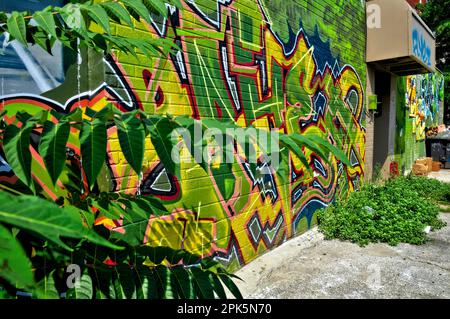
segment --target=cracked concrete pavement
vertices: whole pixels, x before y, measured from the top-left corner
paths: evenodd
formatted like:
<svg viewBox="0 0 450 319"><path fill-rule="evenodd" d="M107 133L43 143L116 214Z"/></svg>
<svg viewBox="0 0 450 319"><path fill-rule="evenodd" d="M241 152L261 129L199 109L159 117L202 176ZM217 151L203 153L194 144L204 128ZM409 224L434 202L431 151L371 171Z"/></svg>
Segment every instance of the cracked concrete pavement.
<svg viewBox="0 0 450 319"><path fill-rule="evenodd" d="M395 247L384 244L371 244L363 248L355 244L333 240L324 240L323 235L315 228L305 234L291 240L262 256L235 273L245 281L236 283L245 298L258 299L279 299L336 298L340 299L355 298L408 298L450 298L450 214L441 214L441 219L446 221L449 226L429 234L430 241L420 246L401 244Z"/></svg>

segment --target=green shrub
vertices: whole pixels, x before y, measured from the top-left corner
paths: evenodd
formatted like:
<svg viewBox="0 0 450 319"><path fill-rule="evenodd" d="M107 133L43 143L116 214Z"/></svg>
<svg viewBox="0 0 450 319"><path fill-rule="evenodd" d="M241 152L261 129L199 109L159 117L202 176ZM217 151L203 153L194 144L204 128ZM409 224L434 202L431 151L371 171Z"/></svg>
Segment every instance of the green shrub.
<svg viewBox="0 0 450 319"><path fill-rule="evenodd" d="M435 179L431 179L426 177L410 176L406 177L402 177L397 179L396 183L406 183L404 185L410 189L414 190L418 193L420 197L431 200L435 202L450 202L450 184L439 181Z"/></svg>
<svg viewBox="0 0 450 319"><path fill-rule="evenodd" d="M442 228L446 224L438 219L439 209L435 202L448 197L449 185L424 178L410 177L399 177L382 184L366 184L361 191L352 193L347 200L338 201L334 204L318 212L319 229L327 239L338 239L352 241L363 246L369 243L384 242L394 246L399 243L422 244L426 241L425 227L430 226L434 229Z"/></svg>

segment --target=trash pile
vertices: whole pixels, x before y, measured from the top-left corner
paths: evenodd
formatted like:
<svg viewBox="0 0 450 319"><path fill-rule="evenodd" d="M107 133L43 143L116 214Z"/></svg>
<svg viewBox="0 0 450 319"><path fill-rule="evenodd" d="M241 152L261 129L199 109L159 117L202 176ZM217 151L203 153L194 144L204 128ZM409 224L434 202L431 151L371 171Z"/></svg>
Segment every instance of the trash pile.
<svg viewBox="0 0 450 319"><path fill-rule="evenodd" d="M430 157L427 157L423 158L417 159L412 169L412 174L416 176L425 176L429 174L430 172L435 171L439 171L441 168L441 162L437 162L432 160L434 159Z"/></svg>

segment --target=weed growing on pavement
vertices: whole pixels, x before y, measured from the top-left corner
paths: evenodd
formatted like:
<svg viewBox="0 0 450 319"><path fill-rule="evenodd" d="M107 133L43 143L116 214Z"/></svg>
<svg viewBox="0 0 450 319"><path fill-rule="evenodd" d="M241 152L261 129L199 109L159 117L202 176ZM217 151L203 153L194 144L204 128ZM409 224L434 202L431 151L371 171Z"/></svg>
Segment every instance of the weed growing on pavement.
<svg viewBox="0 0 450 319"><path fill-rule="evenodd" d="M436 203L450 200L450 184L445 183L421 177L397 177L380 184L371 183L363 186L361 191L352 193L347 199L338 201L326 208L317 212L319 229L327 239L338 239L351 241L362 246L372 243L383 242L392 245L396 245L400 243L421 244L425 243L427 239L425 229L429 226L434 230L444 227L445 223L438 219L439 209Z"/></svg>

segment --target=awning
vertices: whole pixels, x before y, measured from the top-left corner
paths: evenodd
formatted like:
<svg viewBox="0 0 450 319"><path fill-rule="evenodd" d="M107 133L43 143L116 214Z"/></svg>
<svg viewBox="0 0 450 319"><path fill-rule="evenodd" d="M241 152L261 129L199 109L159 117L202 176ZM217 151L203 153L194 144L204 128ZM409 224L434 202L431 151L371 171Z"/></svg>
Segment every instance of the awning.
<svg viewBox="0 0 450 319"><path fill-rule="evenodd" d="M366 61L386 71L399 75L408 75L435 72L435 35L423 21L412 7L404 0L371 0L366 2L367 12L367 42Z"/></svg>

